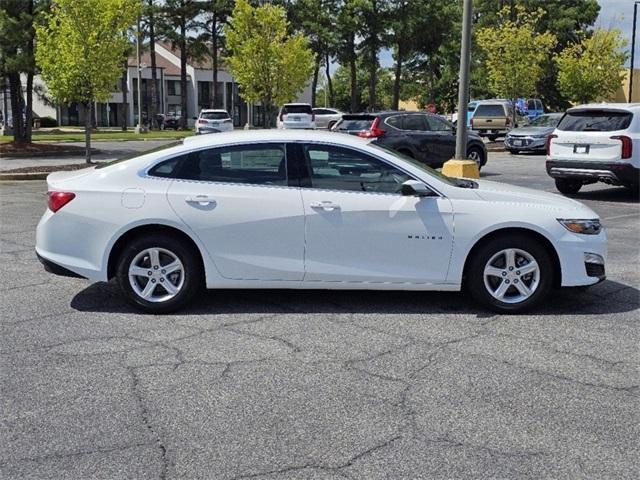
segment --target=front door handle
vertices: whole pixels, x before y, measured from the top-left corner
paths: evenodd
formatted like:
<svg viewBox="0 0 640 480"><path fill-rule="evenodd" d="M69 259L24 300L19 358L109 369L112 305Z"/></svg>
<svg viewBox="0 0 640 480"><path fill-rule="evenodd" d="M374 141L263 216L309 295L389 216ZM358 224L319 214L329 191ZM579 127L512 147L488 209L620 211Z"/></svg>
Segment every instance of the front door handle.
<svg viewBox="0 0 640 480"><path fill-rule="evenodd" d="M334 203L330 201L315 201L310 203L310 207L314 209L322 209L326 211L330 211L339 209L340 207L339 205Z"/></svg>
<svg viewBox="0 0 640 480"><path fill-rule="evenodd" d="M206 195L197 195L193 196L189 196L184 200L188 203L196 203L203 206L208 205L216 205L216 201L215 200L212 196Z"/></svg>

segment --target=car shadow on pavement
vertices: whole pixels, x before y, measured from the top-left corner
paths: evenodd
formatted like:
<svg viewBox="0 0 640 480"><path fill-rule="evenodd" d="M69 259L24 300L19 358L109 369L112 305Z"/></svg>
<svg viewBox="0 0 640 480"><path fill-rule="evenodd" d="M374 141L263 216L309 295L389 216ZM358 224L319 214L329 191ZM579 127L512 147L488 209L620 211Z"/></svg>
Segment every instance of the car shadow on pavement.
<svg viewBox="0 0 640 480"><path fill-rule="evenodd" d="M597 189L582 191L576 194L568 195L564 195L566 196L579 201L587 200L596 201L615 202L640 203L640 190L633 190L622 187L607 187Z"/></svg>
<svg viewBox="0 0 640 480"><path fill-rule="evenodd" d="M210 290L204 293L189 306L173 315L261 313L286 313L307 314L311 313L352 314L466 314L482 318L493 317L494 313L480 307L465 292L368 291L364 290L239 290ZM640 308L640 291L634 287L613 281L606 281L588 289L571 288L554 291L545 305L522 315L597 315L627 312ZM91 285L77 294L71 301L71 307L79 311L115 313L139 313L123 299L115 283L98 282Z"/></svg>

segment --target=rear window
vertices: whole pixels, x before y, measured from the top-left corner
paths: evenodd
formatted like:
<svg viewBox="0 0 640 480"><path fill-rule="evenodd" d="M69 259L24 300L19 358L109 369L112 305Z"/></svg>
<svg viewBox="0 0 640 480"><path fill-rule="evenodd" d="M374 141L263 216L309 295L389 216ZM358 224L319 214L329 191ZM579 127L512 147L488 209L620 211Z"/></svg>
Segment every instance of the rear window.
<svg viewBox="0 0 640 480"><path fill-rule="evenodd" d="M500 104L480 104L475 111L474 116L481 117L506 117L504 106Z"/></svg>
<svg viewBox="0 0 640 480"><path fill-rule="evenodd" d="M344 116L341 122L338 123L334 128L334 130L339 131L354 131L369 130L375 118L375 117L369 115L363 116L350 115L348 116Z"/></svg>
<svg viewBox="0 0 640 480"><path fill-rule="evenodd" d="M283 107L282 112L284 114L312 114L312 109L310 105L287 105Z"/></svg>
<svg viewBox="0 0 640 480"><path fill-rule="evenodd" d="M226 119L230 118L228 113L224 112L202 112L200 116L200 118L208 120L219 120Z"/></svg>
<svg viewBox="0 0 640 480"><path fill-rule="evenodd" d="M632 120L633 114L625 111L603 110L579 110L566 113L559 123L557 129L564 131L611 131L624 130L628 128Z"/></svg>

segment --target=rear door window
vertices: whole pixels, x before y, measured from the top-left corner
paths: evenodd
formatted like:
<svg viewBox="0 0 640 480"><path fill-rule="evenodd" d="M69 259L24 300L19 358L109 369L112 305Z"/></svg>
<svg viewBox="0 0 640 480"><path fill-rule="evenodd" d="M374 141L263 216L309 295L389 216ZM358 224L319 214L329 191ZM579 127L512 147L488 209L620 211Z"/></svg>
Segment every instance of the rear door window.
<svg viewBox="0 0 640 480"><path fill-rule="evenodd" d="M503 105L497 104L482 104L477 107L474 116L481 117L505 117L506 115Z"/></svg>
<svg viewBox="0 0 640 480"><path fill-rule="evenodd" d="M217 182L262 185L287 185L287 174L285 150L285 146L280 144L257 144L253 145L214 148L192 152L174 173L174 178L212 182Z"/></svg>
<svg viewBox="0 0 640 480"><path fill-rule="evenodd" d="M609 110L579 110L566 113L559 123L557 129L564 131L611 131L624 130L628 128L632 120L633 116L632 112Z"/></svg>
<svg viewBox="0 0 640 480"><path fill-rule="evenodd" d="M421 131L428 131L429 128L425 120L424 115L418 115L406 115L404 118L404 130Z"/></svg>
<svg viewBox="0 0 640 480"><path fill-rule="evenodd" d="M435 116L429 115L425 117L431 131L444 132L448 132L452 131L451 126L441 119Z"/></svg>

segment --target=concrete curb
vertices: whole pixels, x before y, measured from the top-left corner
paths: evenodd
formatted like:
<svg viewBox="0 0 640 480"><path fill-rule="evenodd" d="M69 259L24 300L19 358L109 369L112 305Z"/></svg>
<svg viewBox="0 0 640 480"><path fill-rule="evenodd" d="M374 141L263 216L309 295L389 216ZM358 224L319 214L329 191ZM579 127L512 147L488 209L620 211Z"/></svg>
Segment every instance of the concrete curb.
<svg viewBox="0 0 640 480"><path fill-rule="evenodd" d="M50 152L33 152L13 153L10 155L3 155L3 159L9 160L13 159L36 158L64 157L82 157L85 155L85 151L63 150L62 151ZM102 154L103 152L98 149L92 149L92 154Z"/></svg>
<svg viewBox="0 0 640 480"><path fill-rule="evenodd" d="M28 173L0 173L0 181L15 181L38 180L44 180L52 172L30 172Z"/></svg>

